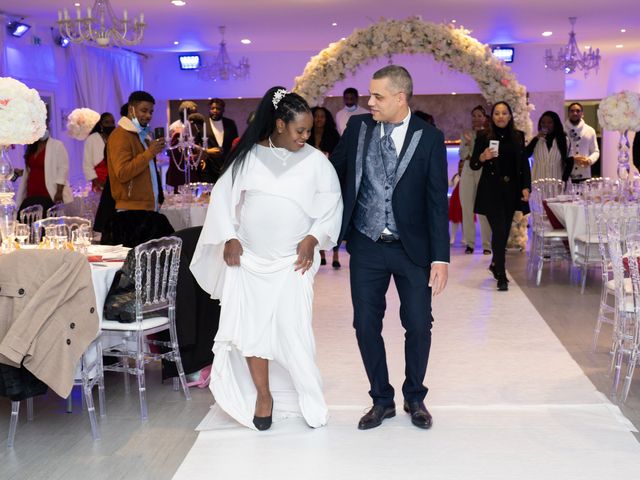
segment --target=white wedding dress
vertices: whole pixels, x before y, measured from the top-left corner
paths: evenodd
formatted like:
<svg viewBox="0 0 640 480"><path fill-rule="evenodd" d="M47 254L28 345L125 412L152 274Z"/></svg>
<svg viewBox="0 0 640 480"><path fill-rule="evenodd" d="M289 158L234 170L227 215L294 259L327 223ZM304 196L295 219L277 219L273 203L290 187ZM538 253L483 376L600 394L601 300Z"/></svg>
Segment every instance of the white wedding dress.
<svg viewBox="0 0 640 480"><path fill-rule="evenodd" d="M333 167L323 153L308 145L295 153L256 145L248 155L244 165L233 180L231 171L227 171L215 185L203 229L191 263L191 271L203 289L221 301L220 326L213 345L214 358L210 386L218 406L243 425L253 428L256 393L245 357L261 357L269 360L270 387L274 400L274 421L285 417L302 415L310 426L317 427L327 424L328 412L323 396L321 377L315 362L315 345L312 327L313 281L319 265L319 249L328 249L336 244L342 217L342 204L339 181ZM312 268L304 274L294 270L297 244L309 233L319 240ZM224 243L231 238L237 238L243 246L240 267L227 267L222 258Z"/></svg>

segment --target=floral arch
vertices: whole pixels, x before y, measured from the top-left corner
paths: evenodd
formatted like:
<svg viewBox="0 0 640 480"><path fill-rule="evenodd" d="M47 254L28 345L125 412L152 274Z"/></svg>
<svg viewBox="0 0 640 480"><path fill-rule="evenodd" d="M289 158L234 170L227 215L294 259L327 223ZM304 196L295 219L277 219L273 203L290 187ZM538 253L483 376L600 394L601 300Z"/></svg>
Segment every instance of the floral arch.
<svg viewBox="0 0 640 480"><path fill-rule="evenodd" d="M354 74L360 64L365 63L374 58L404 53L414 54L419 53L431 54L435 60L443 62L452 70L471 75L477 83L485 99L490 103L503 100L509 103L513 110L515 126L529 137L532 131L532 125L529 113L533 109L533 105L527 103L525 87L519 83L509 67L492 55L490 48L469 35L470 32L461 27L457 28L452 25L424 22L418 17L411 17L406 20L383 20L364 29L356 30L347 38L331 44L308 62L302 75L296 78L293 90L303 96L313 105L321 103L325 95L335 83L346 78L347 73Z"/></svg>

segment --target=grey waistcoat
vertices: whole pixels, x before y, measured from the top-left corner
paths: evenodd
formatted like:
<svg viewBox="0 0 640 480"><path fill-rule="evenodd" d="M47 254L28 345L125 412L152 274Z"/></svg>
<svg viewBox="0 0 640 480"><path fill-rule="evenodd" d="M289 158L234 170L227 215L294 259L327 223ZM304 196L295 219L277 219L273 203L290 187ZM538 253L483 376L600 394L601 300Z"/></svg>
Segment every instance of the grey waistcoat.
<svg viewBox="0 0 640 480"><path fill-rule="evenodd" d="M398 158L389 159L388 166L384 164L380 149L381 134L380 130L382 126L377 124L372 133L370 143L364 163L362 177L353 217L353 225L358 231L374 241L378 240L385 227L397 238L399 238L392 207L392 199L395 183L395 179L398 163Z"/></svg>

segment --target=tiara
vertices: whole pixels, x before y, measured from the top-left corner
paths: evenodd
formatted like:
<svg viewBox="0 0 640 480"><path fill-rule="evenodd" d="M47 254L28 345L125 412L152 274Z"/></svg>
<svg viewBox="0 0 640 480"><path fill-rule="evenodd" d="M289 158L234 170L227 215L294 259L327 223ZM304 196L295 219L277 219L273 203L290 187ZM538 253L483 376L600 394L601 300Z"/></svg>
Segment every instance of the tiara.
<svg viewBox="0 0 640 480"><path fill-rule="evenodd" d="M280 102L284 97L286 95L289 93L286 89L279 89L274 92L272 100L272 104L277 111L278 105Z"/></svg>

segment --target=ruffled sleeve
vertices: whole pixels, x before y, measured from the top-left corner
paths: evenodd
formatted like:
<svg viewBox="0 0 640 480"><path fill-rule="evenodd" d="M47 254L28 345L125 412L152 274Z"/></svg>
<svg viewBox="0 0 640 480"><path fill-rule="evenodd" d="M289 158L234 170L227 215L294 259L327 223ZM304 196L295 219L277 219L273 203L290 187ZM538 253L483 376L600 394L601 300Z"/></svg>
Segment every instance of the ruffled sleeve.
<svg viewBox="0 0 640 480"><path fill-rule="evenodd" d="M200 287L214 298L221 298L225 267L223 256L225 241L236 237L236 222L235 209L238 202L239 188L232 180L232 175L229 169L216 183L212 191L210 201L202 231L200 236L190 265L190 269Z"/></svg>
<svg viewBox="0 0 640 480"><path fill-rule="evenodd" d="M309 234L314 236L318 241L319 245L319 249L324 250L331 248L336 245L340 231L342 220L343 205L340 184L335 170L327 158L322 154L318 152L316 183L316 191L312 198L311 204L306 208L308 215L315 220L310 229Z"/></svg>

